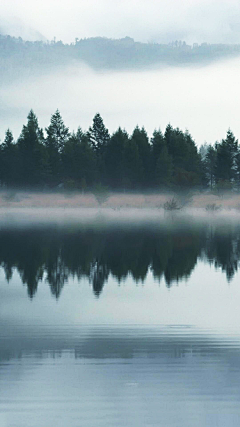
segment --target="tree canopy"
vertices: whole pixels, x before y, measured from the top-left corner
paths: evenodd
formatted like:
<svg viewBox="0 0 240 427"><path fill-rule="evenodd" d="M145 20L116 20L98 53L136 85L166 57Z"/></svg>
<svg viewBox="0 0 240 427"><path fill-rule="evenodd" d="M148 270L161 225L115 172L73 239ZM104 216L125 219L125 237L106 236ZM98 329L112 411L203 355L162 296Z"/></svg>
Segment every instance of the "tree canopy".
<svg viewBox="0 0 240 427"><path fill-rule="evenodd" d="M148 189L157 190L169 189L178 190L193 188L228 189L239 189L240 179L240 149L237 140L232 131L228 130L225 138L213 146L206 144L198 150L194 140L188 131L183 131L168 124L163 134L160 129L154 131L150 139L144 127L136 126L130 136L125 129L120 127L111 135L99 113L94 116L92 125L87 131L83 131L80 126L76 132L70 132L58 109L51 117L49 126L44 131L39 127L37 115L31 109L20 135L15 142L11 131L7 129L4 140L0 146L0 182L2 186L11 186L25 188L53 188L60 185L66 188L75 188L83 191L90 190L99 184L115 190L144 190Z"/></svg>

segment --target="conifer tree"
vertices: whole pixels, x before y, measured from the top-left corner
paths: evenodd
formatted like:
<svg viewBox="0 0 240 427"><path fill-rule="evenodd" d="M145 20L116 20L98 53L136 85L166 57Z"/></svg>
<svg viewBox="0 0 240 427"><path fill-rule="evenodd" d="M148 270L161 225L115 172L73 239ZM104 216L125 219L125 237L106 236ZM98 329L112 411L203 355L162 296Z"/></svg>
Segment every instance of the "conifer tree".
<svg viewBox="0 0 240 427"><path fill-rule="evenodd" d="M0 158L1 164L1 181L8 186L13 185L18 181L18 164L17 151L17 147L14 141L13 135L9 128L6 130L4 141L1 146L1 154Z"/></svg>
<svg viewBox="0 0 240 427"><path fill-rule="evenodd" d="M110 140L107 146L106 153L106 162L107 182L111 187L116 188L121 188L124 183L125 174L124 167L124 150L125 146L128 142L128 134L123 130L119 127L117 131L112 135Z"/></svg>
<svg viewBox="0 0 240 427"><path fill-rule="evenodd" d="M151 155L152 159L151 163L152 167L152 181L154 186L168 186L171 184L172 172L172 161L171 157L168 153L166 142L160 130L154 130L153 136L151 140L152 146Z"/></svg>
<svg viewBox="0 0 240 427"><path fill-rule="evenodd" d="M92 125L89 129L90 140L93 147L96 151L101 153L105 151L107 145L110 139L109 131L108 130L105 126L103 122L103 120L100 114L98 113L94 116Z"/></svg>
<svg viewBox="0 0 240 427"><path fill-rule="evenodd" d="M150 151L151 149L146 130L144 128L140 129L137 125L131 137L131 140L137 145L141 164L142 172L141 170L140 183L139 181L140 186L148 186L150 182Z"/></svg>
<svg viewBox="0 0 240 427"><path fill-rule="evenodd" d="M84 190L88 186L92 185L94 181L95 175L95 169L96 165L95 158L95 154L91 147L88 135L83 132L79 127L77 133L73 133L65 144L62 153L63 172L65 180L72 180L74 185Z"/></svg>
<svg viewBox="0 0 240 427"><path fill-rule="evenodd" d="M204 161L203 160L205 167L207 182L209 183L211 191L213 189L215 182L216 161L216 151L214 147L210 145L209 145L207 149L207 152Z"/></svg>
<svg viewBox="0 0 240 427"><path fill-rule="evenodd" d="M215 170L216 182L221 185L226 186L227 184L232 185L236 179L237 175L237 168L238 146L238 142L230 129L227 132L226 138L221 141L221 143L216 143L215 147L216 149L216 168Z"/></svg>
<svg viewBox="0 0 240 427"><path fill-rule="evenodd" d="M43 144L44 140L43 131L39 127L37 118L32 109L28 115L27 120L28 118L27 125L24 125L20 136L18 140L19 160L19 177L20 181L23 185L34 186L43 184L45 178L47 167L47 162L46 151Z"/></svg>
<svg viewBox="0 0 240 427"><path fill-rule="evenodd" d="M106 182L106 172L105 155L107 146L110 140L110 137L108 129L105 126L101 116L98 112L94 117L92 126L89 129L88 133L92 147L96 154L97 164L97 175L99 181Z"/></svg>
<svg viewBox="0 0 240 427"><path fill-rule="evenodd" d="M58 108L55 113L51 117L50 124L47 129L46 127L47 137L45 141L46 148L47 146L49 169L49 183L52 185L56 185L61 179L61 154L68 139L70 134L69 129L65 125Z"/></svg>

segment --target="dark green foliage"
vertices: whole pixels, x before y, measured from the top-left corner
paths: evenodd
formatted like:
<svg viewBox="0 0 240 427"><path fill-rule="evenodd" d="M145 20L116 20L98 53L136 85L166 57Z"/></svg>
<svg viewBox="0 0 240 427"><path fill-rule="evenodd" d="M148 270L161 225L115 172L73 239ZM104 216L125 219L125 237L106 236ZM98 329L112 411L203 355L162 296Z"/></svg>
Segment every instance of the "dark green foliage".
<svg viewBox="0 0 240 427"><path fill-rule="evenodd" d="M99 113L97 113L94 117L92 127L89 128L89 130L90 140L94 149L98 152L104 152L108 143L110 139L109 131L108 131L103 122L103 120Z"/></svg>
<svg viewBox="0 0 240 427"><path fill-rule="evenodd" d="M153 178L153 186L158 188L162 188L166 187L171 186L172 180L173 167L172 163L172 159L168 152L166 141L163 136L160 130L158 131L154 130L153 137L151 140L152 146L151 159L152 157L151 166L151 170L153 175L152 180Z"/></svg>
<svg viewBox="0 0 240 427"><path fill-rule="evenodd" d="M139 182L140 186L145 187L149 186L150 184L150 157L151 147L148 138L147 134L144 128L141 129L137 126L134 130L132 135L131 137L131 141L137 146L139 155L139 163L140 171Z"/></svg>
<svg viewBox="0 0 240 427"><path fill-rule="evenodd" d="M45 140L45 146L47 147L48 157L49 173L49 177L48 181L51 185L56 184L61 180L61 154L67 141L69 137L69 129L65 125L61 116L59 110L56 110L55 114L52 115L49 127L46 130L47 136Z"/></svg>
<svg viewBox="0 0 240 427"><path fill-rule="evenodd" d="M187 192L192 188L204 188L208 186L219 194L225 189L240 189L240 152L237 139L229 129L226 138L212 146L206 144L198 151L195 143L189 132L167 125L165 133L155 130L150 142L147 133L144 128L136 126L131 137L120 127L111 136L99 113L94 116L93 123L88 132L83 132L79 127L76 133L70 133L63 120L58 110L53 114L45 136L38 124L38 120L32 109L27 118L27 124L23 126L22 133L15 144L11 130L6 131L5 137L0 149L0 175L1 185L11 187L36 187L40 188L63 187L70 190L78 189L90 191L98 185L111 189L122 190L171 189L179 192Z"/></svg>
<svg viewBox="0 0 240 427"><path fill-rule="evenodd" d="M124 187L125 171L124 159L124 155L125 147L129 140L127 133L120 128L112 135L112 136L107 146L106 153L106 163L107 179L111 184L113 188L120 188Z"/></svg>
<svg viewBox="0 0 240 427"><path fill-rule="evenodd" d="M18 146L14 143L14 139L11 131L8 129L6 132L4 141L1 146L0 156L1 174L1 182L9 186L16 185L16 182L18 182L19 177L18 173L19 169Z"/></svg>
<svg viewBox="0 0 240 427"><path fill-rule="evenodd" d="M139 150L137 145L135 141L131 138L131 139L126 140L126 143L124 147L124 171L123 188L126 189L134 189L139 187L140 180L141 174L141 168L142 164L140 159Z"/></svg>
<svg viewBox="0 0 240 427"><path fill-rule="evenodd" d="M92 127L90 127L88 133L91 144L93 149L96 154L97 168L97 178L101 180L106 181L106 172L105 155L108 144L110 140L109 130L105 126L101 116L98 112L94 117Z"/></svg>
<svg viewBox="0 0 240 427"><path fill-rule="evenodd" d="M238 142L233 134L230 129L227 132L226 138L221 141L221 143L216 143L215 150L216 148L216 164L215 173L216 183L229 183L233 184L234 180L236 180L237 174L237 169L238 147Z"/></svg>
<svg viewBox="0 0 240 427"><path fill-rule="evenodd" d="M62 161L64 180L72 180L76 187L80 188L84 191L87 186L91 186L94 182L96 165L96 157L94 152L91 147L88 135L84 134L79 127L77 133L73 133L69 138L63 147L62 152Z"/></svg>
<svg viewBox="0 0 240 427"><path fill-rule="evenodd" d="M110 185L114 188L123 189L130 188L135 188L139 185L139 181L141 176L141 166L138 147L136 143L133 139L129 139L129 137L126 131L119 128L112 136L107 147L106 154L106 162L107 178Z"/></svg>
<svg viewBox="0 0 240 427"><path fill-rule="evenodd" d="M20 136L17 143L18 149L19 169L18 167L19 182L15 184L20 184L26 186L36 186L41 185L45 182L47 166L47 153L45 148L43 144L44 140L43 131L39 128L38 124L38 120L36 116L32 110L31 110L27 118L28 120L27 125L24 125Z"/></svg>
<svg viewBox="0 0 240 427"><path fill-rule="evenodd" d="M195 143L191 136L187 131L184 133L178 129L173 129L171 125L169 124L166 129L164 137L167 147L168 152L172 159L173 167L173 182L176 187L182 188L186 188L196 186L200 184L201 180L200 175L201 177L201 160L200 156L197 151Z"/></svg>
<svg viewBox="0 0 240 427"><path fill-rule="evenodd" d="M204 160L205 172L207 180L212 191L215 181L216 161L217 156L216 149L210 145L209 145L207 149L207 152Z"/></svg>

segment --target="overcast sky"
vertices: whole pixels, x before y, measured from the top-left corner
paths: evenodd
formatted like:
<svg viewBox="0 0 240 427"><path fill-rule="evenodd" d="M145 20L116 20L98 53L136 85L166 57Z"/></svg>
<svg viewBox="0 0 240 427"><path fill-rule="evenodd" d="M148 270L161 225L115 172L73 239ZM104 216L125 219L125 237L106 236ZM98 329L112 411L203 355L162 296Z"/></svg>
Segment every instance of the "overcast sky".
<svg viewBox="0 0 240 427"><path fill-rule="evenodd" d="M74 41L75 37L81 38L95 36L103 36L115 38L129 36L141 41L147 41L168 42L176 39L190 42L219 42L240 43L240 0L0 0L0 32L31 39L41 37L52 40L54 36L66 42Z"/></svg>

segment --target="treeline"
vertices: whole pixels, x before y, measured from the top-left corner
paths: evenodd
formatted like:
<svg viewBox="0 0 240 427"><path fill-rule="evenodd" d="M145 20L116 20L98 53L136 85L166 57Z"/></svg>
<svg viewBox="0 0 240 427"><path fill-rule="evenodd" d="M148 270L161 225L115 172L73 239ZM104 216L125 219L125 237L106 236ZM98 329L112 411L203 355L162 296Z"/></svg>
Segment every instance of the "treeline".
<svg viewBox="0 0 240 427"><path fill-rule="evenodd" d="M49 125L44 131L39 126L37 117L31 110L19 137L15 142L10 129L6 131L5 138L0 147L0 181L2 186L20 188L28 188L51 189L58 186L70 189L90 190L95 186L100 184L114 190L176 189L203 188L231 189L239 187L240 179L240 153L238 142L231 131L229 130L225 139L213 146L202 146L199 153L193 139L189 133L173 128L169 123L164 133L156 129L150 139L145 129L137 126L131 136L121 127L111 135L106 127L100 114L96 114L91 127L85 132L79 127L76 133L71 133L65 125L58 109L52 116Z"/></svg>
<svg viewBox="0 0 240 427"><path fill-rule="evenodd" d="M95 295L99 296L111 275L119 284L131 276L136 283L144 283L150 270L155 279L159 281L163 279L167 287L171 287L173 283L189 278L199 259L203 259L221 269L226 275L229 282L238 271L240 256L240 227L237 225L233 227L194 225L182 223L169 226L164 225L154 226L130 224L126 227L119 226L104 228L100 226L92 227L75 228L45 227L0 229L0 265L5 273L6 280L10 282L15 270L19 273L22 283L27 286L29 297L33 297L37 291L38 285L42 282L48 283L52 294L58 298L65 284L73 277L78 281L88 280Z"/></svg>
<svg viewBox="0 0 240 427"><path fill-rule="evenodd" d="M83 62L95 69L142 69L160 64L175 65L205 63L218 59L239 56L240 52L240 45L212 44L207 43L188 45L183 41L177 41L167 44L135 42L133 38L127 37L120 39L111 39L100 37L80 39L76 38L74 43L69 44L65 44L61 41L54 40L50 42L36 41L32 42L8 36L0 35L0 75L7 77L10 72L10 76L17 75L19 68L24 69L34 69L39 72L46 72L49 68L64 65L70 65L77 61Z"/></svg>

